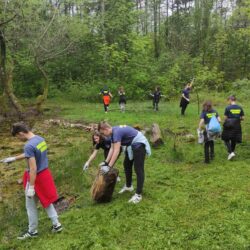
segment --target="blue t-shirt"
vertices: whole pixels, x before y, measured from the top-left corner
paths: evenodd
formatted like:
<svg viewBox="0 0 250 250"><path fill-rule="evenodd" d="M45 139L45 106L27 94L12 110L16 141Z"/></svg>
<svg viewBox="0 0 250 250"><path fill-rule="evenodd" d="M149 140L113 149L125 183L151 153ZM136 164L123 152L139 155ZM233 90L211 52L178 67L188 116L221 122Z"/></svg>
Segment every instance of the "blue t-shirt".
<svg viewBox="0 0 250 250"><path fill-rule="evenodd" d="M224 115L228 117L229 118L240 119L243 115L244 117L244 112L242 108L242 107L239 106L239 105L233 104L235 105L230 105L226 107Z"/></svg>
<svg viewBox="0 0 250 250"><path fill-rule="evenodd" d="M201 119L204 119L205 124L209 124L210 121L213 116L219 117L218 116L218 112L215 110L213 109L209 111L203 111L200 116Z"/></svg>
<svg viewBox="0 0 250 250"><path fill-rule="evenodd" d="M159 102L159 101L161 97L161 92L159 91L155 91L153 95L153 98L155 102Z"/></svg>
<svg viewBox="0 0 250 250"><path fill-rule="evenodd" d="M183 93L185 97L189 99L190 88L187 88L183 90L182 93Z"/></svg>
<svg viewBox="0 0 250 250"><path fill-rule="evenodd" d="M26 158L30 158L34 157L36 161L37 169L37 173L38 173L47 168L48 168L47 148L47 145L45 141L42 137L36 135L33 137L25 144L24 149L24 153ZM29 171L29 167L28 165L28 169Z"/></svg>
<svg viewBox="0 0 250 250"><path fill-rule="evenodd" d="M119 125L121 126L116 126L112 127L112 138L111 136L112 143L121 142L122 147L123 146L127 146L131 145L132 142L135 137L137 136L138 132L137 130L129 126L125 125Z"/></svg>

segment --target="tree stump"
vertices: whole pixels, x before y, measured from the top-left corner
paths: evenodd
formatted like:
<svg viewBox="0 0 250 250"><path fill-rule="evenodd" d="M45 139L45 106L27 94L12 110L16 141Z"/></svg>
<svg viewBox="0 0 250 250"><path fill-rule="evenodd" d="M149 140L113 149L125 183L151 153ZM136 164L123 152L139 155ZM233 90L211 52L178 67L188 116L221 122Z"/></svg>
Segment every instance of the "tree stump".
<svg viewBox="0 0 250 250"><path fill-rule="evenodd" d="M151 133L150 142L151 142L153 147L158 147L164 144L162 137L161 131L159 125L155 123L153 123L151 129Z"/></svg>

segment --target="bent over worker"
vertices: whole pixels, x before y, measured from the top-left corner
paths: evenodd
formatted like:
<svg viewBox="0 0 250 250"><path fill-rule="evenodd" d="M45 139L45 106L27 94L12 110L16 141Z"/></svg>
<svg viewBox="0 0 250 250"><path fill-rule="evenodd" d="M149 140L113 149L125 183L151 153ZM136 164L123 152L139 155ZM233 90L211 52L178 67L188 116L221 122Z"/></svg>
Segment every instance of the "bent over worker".
<svg viewBox="0 0 250 250"><path fill-rule="evenodd" d="M151 152L149 143L145 136L139 131L129 126L124 125L120 126L112 126L105 122L101 122L98 126L99 132L105 136L111 136L111 142L112 140L111 148L109 152L108 156L101 169L104 174L108 172L114 165L119 153L121 146L126 146L126 149L124 163L124 167L126 179L126 185L121 189L119 193L123 193L127 191L131 192L133 191L132 180L132 168L134 164L134 167L137 179L137 183L136 192L128 202L135 203L139 203L142 199L142 194L144 182L144 163L146 154L150 156Z"/></svg>

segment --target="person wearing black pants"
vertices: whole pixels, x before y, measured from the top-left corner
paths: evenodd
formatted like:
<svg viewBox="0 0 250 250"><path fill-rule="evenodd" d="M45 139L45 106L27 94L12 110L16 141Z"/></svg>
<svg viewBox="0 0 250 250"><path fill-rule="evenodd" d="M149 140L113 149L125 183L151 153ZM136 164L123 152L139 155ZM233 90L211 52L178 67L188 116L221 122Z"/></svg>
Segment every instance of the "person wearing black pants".
<svg viewBox="0 0 250 250"><path fill-rule="evenodd" d="M204 162L208 164L212 160L214 159L214 141L218 135L219 134L214 134L209 131L208 131L207 127L212 117L214 116L218 119L219 123L221 120L219 116L217 111L212 108L212 102L210 101L205 101L203 105L203 110L200 116L199 129L200 131L205 123L204 140L204 154L205 158Z"/></svg>
<svg viewBox="0 0 250 250"><path fill-rule="evenodd" d="M182 94L180 103L181 111L181 115L183 115L184 117L186 109L190 101L189 93L190 93L192 87L192 83L189 84L187 84L185 88L182 92Z"/></svg>
<svg viewBox="0 0 250 250"><path fill-rule="evenodd" d="M86 163L84 163L83 167L83 171L85 171L89 168L90 164L96 157L98 153L99 149L103 149L104 157L104 159L106 159L108 155L109 151L111 147L111 138L104 138L98 131L94 131L93 135L92 136L92 140L94 148L94 149L92 153L88 159Z"/></svg>
<svg viewBox="0 0 250 250"><path fill-rule="evenodd" d="M131 187L132 185L132 168L134 163L134 168L137 178L137 184L136 193L140 195L142 194L143 187L144 181L144 163L146 154L145 145L143 144L141 144L137 146L139 147L133 148L132 147L134 158L133 160L130 160L127 152L126 151L124 162L124 169L126 177L126 187Z"/></svg>
<svg viewBox="0 0 250 250"><path fill-rule="evenodd" d="M129 202L134 204L139 203L142 199L142 194L144 182L144 163L146 154L150 156L151 152L149 143L145 136L139 131L132 127L125 125L116 126L112 127L106 122L101 122L98 126L98 130L102 135L106 136L110 136L112 142L108 157L106 159L104 164L101 168L101 173L105 174L109 172L114 165L119 153L119 148L122 146L126 146L126 149L124 163L124 168L126 179L126 185L121 189L119 193L130 192L134 191L132 184L132 170L133 164L137 179L137 185L136 192L129 201Z"/></svg>
<svg viewBox="0 0 250 250"><path fill-rule="evenodd" d="M230 160L236 156L235 153L236 144L242 142L242 134L241 123L244 119L244 112L241 106L237 105L236 102L236 97L233 95L228 97L228 101L229 105L226 108L224 113L225 117L225 121L223 125L222 140L224 140L228 153L228 160Z"/></svg>
<svg viewBox="0 0 250 250"><path fill-rule="evenodd" d="M236 145L236 141L234 140L227 140L226 139L225 144L227 148L228 153L230 154L235 151Z"/></svg>
<svg viewBox="0 0 250 250"><path fill-rule="evenodd" d="M203 162L208 163L209 163L211 159L212 161L214 158L214 142L213 140L209 140L207 139L204 143L204 151L205 161Z"/></svg>

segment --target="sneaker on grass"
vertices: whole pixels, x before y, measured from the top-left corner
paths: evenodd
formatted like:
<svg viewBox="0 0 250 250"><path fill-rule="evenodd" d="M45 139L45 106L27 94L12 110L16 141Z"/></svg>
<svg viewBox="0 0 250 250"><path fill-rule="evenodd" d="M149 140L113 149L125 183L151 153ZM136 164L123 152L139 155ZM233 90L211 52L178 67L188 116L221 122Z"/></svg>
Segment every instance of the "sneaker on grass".
<svg viewBox="0 0 250 250"><path fill-rule="evenodd" d="M56 225L53 225L51 229L51 230L53 233L57 233L62 231L63 229L61 224L60 223Z"/></svg>
<svg viewBox="0 0 250 250"><path fill-rule="evenodd" d="M142 199L142 195L137 194L133 194L135 195L127 202L136 204L139 203Z"/></svg>
<svg viewBox="0 0 250 250"><path fill-rule="evenodd" d="M119 192L119 194L121 194L125 192L132 192L134 190L133 186L129 187L128 187L125 185Z"/></svg>
<svg viewBox="0 0 250 250"><path fill-rule="evenodd" d="M228 156L228 160L232 160L231 159L236 156L234 152L230 153Z"/></svg>
<svg viewBox="0 0 250 250"><path fill-rule="evenodd" d="M18 240L24 240L30 238L36 238L38 236L38 232L37 231L33 232L30 232L28 231L17 237Z"/></svg>

